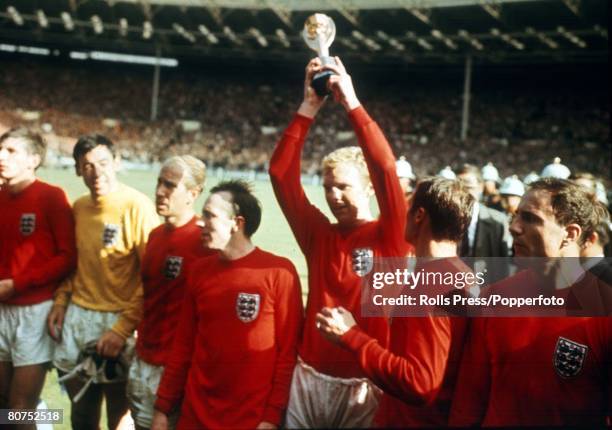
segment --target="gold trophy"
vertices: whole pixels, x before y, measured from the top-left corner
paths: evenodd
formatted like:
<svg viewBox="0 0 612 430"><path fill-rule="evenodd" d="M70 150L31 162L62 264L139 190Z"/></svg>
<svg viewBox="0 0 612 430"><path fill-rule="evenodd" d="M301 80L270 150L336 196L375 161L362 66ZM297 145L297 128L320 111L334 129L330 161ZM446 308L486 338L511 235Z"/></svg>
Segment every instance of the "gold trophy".
<svg viewBox="0 0 612 430"><path fill-rule="evenodd" d="M333 57L329 56L329 48L334 40L336 32L335 23L329 16L319 13L310 16L306 21L302 32L302 36L307 46L316 52L321 61L323 66L330 65L335 65L336 63ZM313 78L311 85L319 96L323 97L331 92L327 85L329 78L334 72L327 69L316 74Z"/></svg>

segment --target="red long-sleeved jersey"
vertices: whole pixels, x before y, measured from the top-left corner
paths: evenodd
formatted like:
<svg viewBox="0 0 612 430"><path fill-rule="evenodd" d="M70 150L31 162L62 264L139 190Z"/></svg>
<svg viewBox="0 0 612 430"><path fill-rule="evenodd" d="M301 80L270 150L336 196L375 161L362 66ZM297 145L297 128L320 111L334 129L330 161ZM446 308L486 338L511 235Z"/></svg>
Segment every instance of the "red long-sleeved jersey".
<svg viewBox="0 0 612 430"><path fill-rule="evenodd" d="M390 326L390 344L388 350L356 326L352 328L341 339L343 345L355 353L367 376L385 392L375 419L376 424L385 427L401 428L410 427L442 427L447 426L453 391L455 386L468 322L467 318L440 316L428 316L424 317L394 317ZM459 259L442 259L428 264L423 268L430 272L449 273L471 271ZM417 285L417 289L435 289L442 293L452 292L452 287L435 287L431 285Z"/></svg>
<svg viewBox="0 0 612 430"><path fill-rule="evenodd" d="M360 327L383 345L387 345L388 327L384 318L360 318L361 292L361 279L356 273L353 266L357 264L360 257L405 256L410 246L403 240L406 220L406 204L396 172L395 158L381 130L361 106L349 112L349 116L366 160L380 210L379 219L351 229L343 228L337 224L332 224L307 198L300 182L301 169L300 164L301 152L312 120L297 114L286 130L271 159L270 172L273 187L278 201L306 258L309 274L308 278L309 286L305 325L299 349L300 356L308 364L320 372L337 377L348 378L365 376L350 352L325 340L316 329L315 317L322 307L342 306L354 314Z"/></svg>
<svg viewBox="0 0 612 430"><path fill-rule="evenodd" d="M184 397L178 429L225 428L255 428L262 420L279 425L288 401L290 384L297 354L297 343L303 316L299 279L293 264L288 260L256 248L253 252L239 259L230 261L214 256L200 259L192 266L172 349L157 394L156 409L169 414Z"/></svg>
<svg viewBox="0 0 612 430"><path fill-rule="evenodd" d="M17 194L13 195L5 188L0 188L0 263L0 279L12 278L14 282L15 294L3 303L17 305L30 305L51 299L60 281L75 269L76 263L75 229L73 213L64 191L58 187L37 180Z"/></svg>
<svg viewBox="0 0 612 430"><path fill-rule="evenodd" d="M198 218L194 217L186 224L178 228L174 228L165 224L158 226L150 233L141 267L144 295L143 318L138 328L138 335L136 347L139 357L150 364L157 365L165 365L167 356L171 348L174 334L178 321L188 272L191 265L196 259L216 253L203 247L200 239L201 229L196 223Z"/></svg>
<svg viewBox="0 0 612 430"><path fill-rule="evenodd" d="M454 426L573 426L597 428L609 425L612 414L612 317L582 318L573 317L557 318L526 318L478 318L473 320L463 358L452 406L450 424Z"/></svg>

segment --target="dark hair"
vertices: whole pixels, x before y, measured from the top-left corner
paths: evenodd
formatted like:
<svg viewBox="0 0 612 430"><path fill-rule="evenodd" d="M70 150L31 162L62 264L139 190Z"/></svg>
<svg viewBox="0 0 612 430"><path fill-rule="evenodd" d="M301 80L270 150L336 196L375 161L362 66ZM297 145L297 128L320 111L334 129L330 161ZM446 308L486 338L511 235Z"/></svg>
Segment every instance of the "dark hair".
<svg viewBox="0 0 612 430"><path fill-rule="evenodd" d="M16 127L9 130L0 136L0 144L9 138L23 140L26 144L26 149L29 154L37 154L40 158L40 162L36 168L37 168L43 164L45 159L47 147L46 142L40 134L25 127Z"/></svg>
<svg viewBox="0 0 612 430"><path fill-rule="evenodd" d="M457 171L454 173L458 176L464 174L472 174L475 176L479 183L483 182L481 171L477 166L468 163L464 163L466 164L461 165Z"/></svg>
<svg viewBox="0 0 612 430"><path fill-rule="evenodd" d="M98 146L104 146L108 148L114 158L116 155L115 147L112 141L106 137L100 134L92 134L86 135L80 137L75 145L73 149L73 157L77 166L80 158Z"/></svg>
<svg viewBox="0 0 612 430"><path fill-rule="evenodd" d="M606 215L607 211L603 205L597 201L595 194L569 180L547 177L549 178L543 178L530 184L528 191L545 191L551 193L551 205L555 219L559 225L564 226L574 223L580 225L582 232L578 242L581 246L585 241L596 229L601 222L606 219Z"/></svg>
<svg viewBox="0 0 612 430"><path fill-rule="evenodd" d="M411 201L410 213L413 214L420 206L426 211L430 219L432 235L435 240L448 240L456 242L460 242L471 220L472 210L475 200L461 181L447 179L439 177L428 177L420 181L417 185Z"/></svg>
<svg viewBox="0 0 612 430"><path fill-rule="evenodd" d="M604 213L604 216L596 226L594 231L598 236L598 243L601 247L605 247L610 241L610 234L611 236L610 227L610 215L607 209L604 205L600 203L601 208Z"/></svg>
<svg viewBox="0 0 612 430"><path fill-rule="evenodd" d="M227 192L232 195L232 201L235 215L241 215L245 220L245 227L244 232L245 236L250 238L257 230L260 224L261 220L262 211L260 203L257 198L253 195L250 184L241 180L232 180L219 183L209 191L212 193Z"/></svg>

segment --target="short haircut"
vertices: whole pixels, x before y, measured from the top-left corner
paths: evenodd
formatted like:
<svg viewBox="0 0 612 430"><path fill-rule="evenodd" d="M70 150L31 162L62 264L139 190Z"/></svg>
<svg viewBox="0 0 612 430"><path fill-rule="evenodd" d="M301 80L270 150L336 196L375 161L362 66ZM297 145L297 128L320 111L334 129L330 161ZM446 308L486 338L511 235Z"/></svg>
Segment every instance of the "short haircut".
<svg viewBox="0 0 612 430"><path fill-rule="evenodd" d="M446 240L460 243L471 220L473 207L475 200L461 181L447 179L440 177L426 177L417 184L411 201L410 214L414 213L420 207L426 211L430 220L432 235L435 240Z"/></svg>
<svg viewBox="0 0 612 430"><path fill-rule="evenodd" d="M457 176L464 174L472 174L475 176L479 183L483 182L481 171L477 166L468 163L464 163L466 164L461 165L457 171L455 171L455 172Z"/></svg>
<svg viewBox="0 0 612 430"><path fill-rule="evenodd" d="M245 226L244 233L246 237L250 238L257 230L261 222L262 209L260 203L257 198L253 195L250 184L241 180L233 180L220 183L211 189L210 194L223 192L227 192L231 194L232 198L232 203L234 210L234 215L241 216L245 219Z"/></svg>
<svg viewBox="0 0 612 430"><path fill-rule="evenodd" d="M551 194L551 203L552 209L555 219L559 225L566 226L573 223L577 224L581 227L582 233L578 241L579 246L584 244L587 238L595 232L597 227L602 221L606 219L606 209L602 204L598 202L595 194L569 180L547 177L531 183L527 192L536 191L545 191Z"/></svg>
<svg viewBox="0 0 612 430"><path fill-rule="evenodd" d="M26 144L26 151L31 155L38 155L40 159L40 162L36 168L37 168L43 164L46 156L47 146L45 141L40 134L25 127L16 127L7 131L0 136L0 143L1 143L8 139L18 139L22 141Z"/></svg>
<svg viewBox="0 0 612 430"><path fill-rule="evenodd" d="M99 134L88 134L80 137L75 145L73 149L73 157L78 166L78 163L80 158L98 146L106 146L114 158L116 154L115 146L111 140L103 135Z"/></svg>
<svg viewBox="0 0 612 430"><path fill-rule="evenodd" d="M206 167L204 163L198 159L190 155L182 155L180 156L173 156L164 161L161 167L161 169L168 167L176 167L180 169L183 175L181 179L188 190L197 189L199 193L203 190L206 178Z"/></svg>
<svg viewBox="0 0 612 430"><path fill-rule="evenodd" d="M604 205L600 203L600 207L601 206L604 213L604 217L597 225L594 230L598 237L598 243L601 247L605 247L610 241L610 237L611 233L610 228L610 215L607 209Z"/></svg>
<svg viewBox="0 0 612 430"><path fill-rule="evenodd" d="M362 178L364 186L369 186L371 183L369 172L363 153L360 147L354 146L349 147L344 147L334 150L322 159L322 165L323 171L336 168L338 165L345 164L351 164L356 167Z"/></svg>

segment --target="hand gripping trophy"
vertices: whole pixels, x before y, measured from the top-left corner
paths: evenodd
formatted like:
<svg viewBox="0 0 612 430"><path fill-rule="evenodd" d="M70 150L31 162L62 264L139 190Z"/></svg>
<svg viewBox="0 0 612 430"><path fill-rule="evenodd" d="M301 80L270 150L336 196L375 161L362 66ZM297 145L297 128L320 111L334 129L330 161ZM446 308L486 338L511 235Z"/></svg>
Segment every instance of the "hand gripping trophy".
<svg viewBox="0 0 612 430"><path fill-rule="evenodd" d="M329 48L335 39L336 30L334 22L329 16L319 13L310 16L306 21L302 32L302 36L308 47L315 51L320 59L323 66L333 64L337 64L333 57L329 56ZM311 85L319 96L325 96L331 92L327 86L329 78L334 72L327 70L323 70L314 76Z"/></svg>

